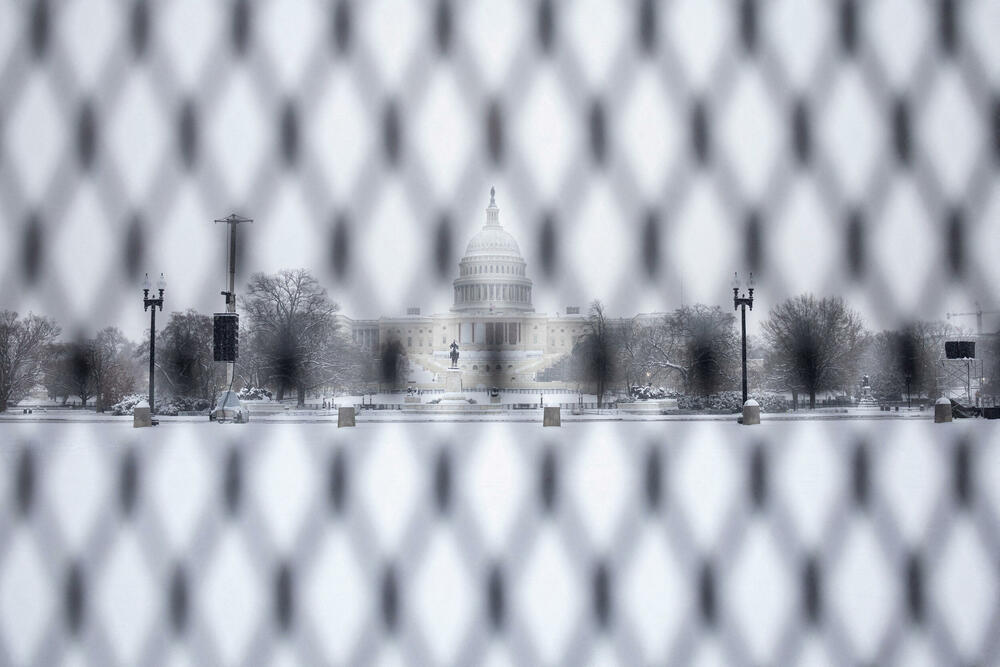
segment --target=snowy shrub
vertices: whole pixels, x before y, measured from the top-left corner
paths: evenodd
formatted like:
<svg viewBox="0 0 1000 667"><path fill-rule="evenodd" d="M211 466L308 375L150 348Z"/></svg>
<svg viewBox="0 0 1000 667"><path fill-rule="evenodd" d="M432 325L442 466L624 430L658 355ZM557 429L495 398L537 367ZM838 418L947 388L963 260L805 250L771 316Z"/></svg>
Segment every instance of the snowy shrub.
<svg viewBox="0 0 1000 667"><path fill-rule="evenodd" d="M238 398L242 401L269 401L272 397L272 392L262 387L244 387L238 391Z"/></svg>
<svg viewBox="0 0 1000 667"><path fill-rule="evenodd" d="M147 396L142 394L131 394L125 396L111 407L112 413L117 416L132 415L135 405L143 401L147 401Z"/></svg>
<svg viewBox="0 0 1000 667"><path fill-rule="evenodd" d="M173 399L168 399L167 401L157 404L156 409L156 414L163 416L177 416L179 412L178 405L171 400Z"/></svg>
<svg viewBox="0 0 1000 667"><path fill-rule="evenodd" d="M168 416L176 416L181 412L207 412L211 407L211 401L200 397L176 396L172 396L158 403L156 407L157 414Z"/></svg>
<svg viewBox="0 0 1000 667"><path fill-rule="evenodd" d="M668 393L664 387L653 387L648 385L646 386L635 386L630 389L630 397L634 400L655 400L667 398L669 397Z"/></svg>
<svg viewBox="0 0 1000 667"><path fill-rule="evenodd" d="M711 411L740 412L742 408L742 392L729 391L707 396L699 396L681 395L677 397L679 410L707 410ZM788 401L783 396L766 392L758 394L751 394L750 397L756 400L760 405L761 411L767 413L784 412L789 409Z"/></svg>

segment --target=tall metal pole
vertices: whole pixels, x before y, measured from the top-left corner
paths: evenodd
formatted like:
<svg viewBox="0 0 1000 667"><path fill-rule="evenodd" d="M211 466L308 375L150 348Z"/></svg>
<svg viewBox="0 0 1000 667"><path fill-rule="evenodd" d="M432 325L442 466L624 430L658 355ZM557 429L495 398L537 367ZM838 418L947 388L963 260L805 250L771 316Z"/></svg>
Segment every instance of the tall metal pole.
<svg viewBox="0 0 1000 667"><path fill-rule="evenodd" d="M229 233L229 243L227 263L228 264L227 301L227 313L236 313L235 278L236 234L237 233L235 220L230 219L228 223ZM227 362L226 384L227 388L232 385L235 374L235 361Z"/></svg>
<svg viewBox="0 0 1000 667"><path fill-rule="evenodd" d="M156 307L154 306L151 310L150 341L149 368L149 406L151 415L155 414L154 403L154 379L155 375L154 371L155 361L155 317Z"/></svg>
<svg viewBox="0 0 1000 667"><path fill-rule="evenodd" d="M236 236L237 232L236 228L236 224L234 220L229 220L228 224L229 230L229 245L227 261L228 267L228 279L227 288L229 296L227 300L227 312L235 312L235 276Z"/></svg>
<svg viewBox="0 0 1000 667"><path fill-rule="evenodd" d="M236 313L235 275L236 271L236 243L237 225L246 222L253 222L253 220L233 213L222 219L215 219L216 223L223 222L228 224L227 273L227 289L223 294L226 299L226 313ZM227 388L231 387L235 374L235 361L227 362L226 382Z"/></svg>
<svg viewBox="0 0 1000 667"><path fill-rule="evenodd" d="M746 315L746 310L748 306L752 311L754 292L753 274L751 272L749 280L748 294L745 296L740 296L740 283L738 274L734 274L733 287L734 309L740 308L741 312L741 331L742 335L741 339L742 351L742 394L743 404L745 405L748 399L747 356Z"/></svg>
<svg viewBox="0 0 1000 667"><path fill-rule="evenodd" d="M746 326L746 306L742 304L741 309L742 339L742 398L743 404L746 404L748 397L747 362L747 349Z"/></svg>
<svg viewBox="0 0 1000 667"><path fill-rule="evenodd" d="M150 288L148 274L144 283L143 294L143 298L144 310L151 309L150 340L149 369L149 393L148 397L150 414L155 414L154 405L155 355L155 314L157 307L162 311L163 301L163 296L166 283L161 272L161 276L158 285L158 297L149 298L149 292Z"/></svg>

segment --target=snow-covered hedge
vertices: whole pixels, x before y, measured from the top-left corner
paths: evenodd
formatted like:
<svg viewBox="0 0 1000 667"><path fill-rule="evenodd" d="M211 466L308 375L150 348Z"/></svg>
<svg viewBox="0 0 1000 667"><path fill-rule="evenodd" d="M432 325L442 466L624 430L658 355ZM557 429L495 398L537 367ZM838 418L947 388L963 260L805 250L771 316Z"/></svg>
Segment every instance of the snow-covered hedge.
<svg viewBox="0 0 1000 667"><path fill-rule="evenodd" d="M118 403L114 404L111 408L112 413L117 416L133 415L133 410L136 404L147 400L147 395L143 394L131 394L123 397Z"/></svg>
<svg viewBox="0 0 1000 667"><path fill-rule="evenodd" d="M169 416L177 416L179 412L186 411L200 412L210 410L211 402L206 399L187 397L167 397L156 401L155 411L158 415ZM141 401L147 401L147 394L132 394L122 398L119 402L111 407L112 413L119 416L132 415L135 405Z"/></svg>
<svg viewBox="0 0 1000 667"><path fill-rule="evenodd" d="M664 387L653 387L649 385L645 386L636 386L631 388L630 393L630 397L635 400L651 400L662 399L670 397L667 391Z"/></svg>
<svg viewBox="0 0 1000 667"><path fill-rule="evenodd" d="M697 396L681 395L676 397L678 401L678 408L682 410L714 410L732 412L739 412L742 408L742 392L729 391L707 396ZM755 399L760 405L761 411L766 413L785 412L790 408L788 400L779 394L766 393L751 394L751 398Z"/></svg>
<svg viewBox="0 0 1000 667"><path fill-rule="evenodd" d="M241 401L268 401L272 399L272 392L262 387L245 387L240 389L237 395Z"/></svg>
<svg viewBox="0 0 1000 667"><path fill-rule="evenodd" d="M211 401L203 398L179 396L171 396L157 402L156 409L156 414L167 416L176 416L181 412L207 412L211 407Z"/></svg>

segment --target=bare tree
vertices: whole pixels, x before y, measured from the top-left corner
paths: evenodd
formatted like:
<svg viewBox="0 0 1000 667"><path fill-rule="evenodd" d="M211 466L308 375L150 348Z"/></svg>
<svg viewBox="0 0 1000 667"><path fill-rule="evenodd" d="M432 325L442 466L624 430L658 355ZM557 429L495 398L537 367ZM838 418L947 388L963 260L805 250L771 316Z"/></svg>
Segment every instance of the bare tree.
<svg viewBox="0 0 1000 667"><path fill-rule="evenodd" d="M44 375L44 382L50 397L55 398L62 396L64 405L70 396L78 396L85 407L95 391L90 340L79 340L66 343L54 343L50 345Z"/></svg>
<svg viewBox="0 0 1000 667"><path fill-rule="evenodd" d="M943 350L945 340L957 334L958 330L950 324L943 322L917 321L897 330L884 331L872 336L864 357L864 367L871 370L871 381L874 392L880 399L899 400L909 388L910 395L932 397L939 395L937 362Z"/></svg>
<svg viewBox="0 0 1000 667"><path fill-rule="evenodd" d="M190 309L184 312L172 312L166 326L157 334L156 353L156 370L159 379L163 381L168 392L173 395L211 400L216 389L222 382L222 367L214 362L213 347L214 330L212 317ZM148 356L149 344L147 339L137 352L142 356Z"/></svg>
<svg viewBox="0 0 1000 667"><path fill-rule="evenodd" d="M636 386L641 385L644 381L648 382L653 373L646 344L648 325L644 323L637 317L621 325L621 342L619 352L622 372L626 392L630 392Z"/></svg>
<svg viewBox="0 0 1000 667"><path fill-rule="evenodd" d="M101 412L120 400L123 396L134 391L137 380L136 366L133 362L135 358L135 346L115 327L107 327L99 332L88 345L90 353L90 365L94 390L96 398L96 411Z"/></svg>
<svg viewBox="0 0 1000 667"><path fill-rule="evenodd" d="M609 386L622 373L621 358L625 324L616 322L607 317L603 304L596 300L590 306L587 322L587 331L576 343L573 349L573 373L579 381L591 384L597 396L599 408L603 403L603 398Z"/></svg>
<svg viewBox="0 0 1000 667"><path fill-rule="evenodd" d="M326 291L306 269L280 271L271 275L256 272L252 277L242 301L248 316L253 344L259 346L256 352L261 358L261 364L277 387L277 398L281 400L287 387L296 389L298 405L304 405L306 392L317 387L336 383L347 364L341 356L347 353L338 343L334 314L340 309L329 297Z"/></svg>
<svg viewBox="0 0 1000 667"><path fill-rule="evenodd" d="M735 385L739 368L738 347L739 343L732 314L724 312L717 306L696 304L682 307L646 328L640 346L650 373L661 377L673 375L679 379L686 393L708 395Z"/></svg>
<svg viewBox="0 0 1000 667"><path fill-rule="evenodd" d="M239 336L240 346L238 358L236 362L236 373L241 387L265 387L268 383L269 378L265 360L261 353L261 346L256 343L252 329L243 321L240 325Z"/></svg>
<svg viewBox="0 0 1000 667"><path fill-rule="evenodd" d="M0 314L0 412L5 411L9 404L18 402L43 380L46 363L52 350L51 344L58 335L60 331L54 320L44 317L31 314L24 318L19 318L17 312L3 310Z"/></svg>
<svg viewBox="0 0 1000 667"><path fill-rule="evenodd" d="M768 361L772 381L779 387L792 391L795 401L799 392L808 393L810 409L815 409L817 391L852 386L858 375L858 362L868 336L859 314L847 307L842 297L831 297L818 300L813 295L801 295L785 301L772 309L763 326L764 335L771 349Z"/></svg>

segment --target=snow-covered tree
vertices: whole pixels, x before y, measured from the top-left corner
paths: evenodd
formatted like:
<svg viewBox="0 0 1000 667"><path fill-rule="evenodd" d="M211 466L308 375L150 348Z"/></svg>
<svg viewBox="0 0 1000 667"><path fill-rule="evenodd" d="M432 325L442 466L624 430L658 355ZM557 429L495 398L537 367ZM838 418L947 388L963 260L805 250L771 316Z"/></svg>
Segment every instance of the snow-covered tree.
<svg viewBox="0 0 1000 667"><path fill-rule="evenodd" d="M763 326L764 337L770 347L767 364L771 383L778 389L792 391L795 398L800 391L808 395L810 409L815 408L817 392L830 389L843 389L854 386L859 378L859 363L868 335L860 315L848 307L842 297L815 298L811 295L801 295L785 301L773 308Z"/></svg>
<svg viewBox="0 0 1000 667"><path fill-rule="evenodd" d="M138 379L138 371L135 345L125 337L117 327L107 327L99 332L88 344L90 355L90 365L97 411L102 412L114 405L124 396L135 391Z"/></svg>
<svg viewBox="0 0 1000 667"><path fill-rule="evenodd" d="M85 407L94 394L94 376L92 366L91 341L85 339L76 341L52 343L48 352L43 381L50 398L57 399L62 396L64 405L70 396L78 396Z"/></svg>
<svg viewBox="0 0 1000 667"><path fill-rule="evenodd" d="M282 270L275 274L256 273L252 277L242 302L247 314L253 354L258 355L259 373L265 374L277 389L276 398L281 401L287 388L296 390L298 404L303 406L307 391L349 383L361 374L360 354L338 328L335 316L339 308L308 270Z"/></svg>
<svg viewBox="0 0 1000 667"><path fill-rule="evenodd" d="M897 330L884 331L872 336L862 362L863 372L870 373L873 391L880 398L891 400L901 400L906 394L908 377L910 396L923 396L933 398L939 395L937 362L943 353L945 341L958 334L957 328L945 322L917 321Z"/></svg>
<svg viewBox="0 0 1000 667"><path fill-rule="evenodd" d="M651 376L661 379L673 378L680 381L685 393L696 395L708 395L722 390L735 388L740 374L740 341L734 325L735 317L716 306L693 304L678 309L645 328L638 347Z"/></svg>
<svg viewBox="0 0 1000 667"><path fill-rule="evenodd" d="M155 362L158 379L157 386L173 396L212 399L216 390L224 381L224 365L215 362L213 349L214 335L213 317L190 309L184 312L172 312L166 326L157 332ZM149 344L147 339L138 352L143 357L148 357Z"/></svg>
<svg viewBox="0 0 1000 667"><path fill-rule="evenodd" d="M610 385L621 376L623 371L622 356L623 343L625 339L625 323L609 318L602 303L596 300L590 306L585 333L576 341L572 354L572 374L578 382L589 384L593 387L600 407Z"/></svg>
<svg viewBox="0 0 1000 667"><path fill-rule="evenodd" d="M46 365L52 352L51 344L61 331L53 319L31 314L21 319L16 312L3 310L0 314L0 412L5 411L9 404L16 403L22 399L34 388L42 382Z"/></svg>

